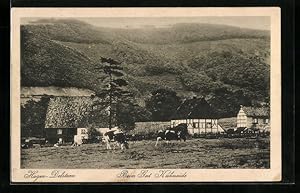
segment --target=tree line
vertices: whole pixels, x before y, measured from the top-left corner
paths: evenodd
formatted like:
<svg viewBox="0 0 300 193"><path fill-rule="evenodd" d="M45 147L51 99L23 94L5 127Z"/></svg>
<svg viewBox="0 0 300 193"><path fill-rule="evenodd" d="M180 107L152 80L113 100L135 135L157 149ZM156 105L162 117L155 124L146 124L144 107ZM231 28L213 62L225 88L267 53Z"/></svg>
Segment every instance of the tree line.
<svg viewBox="0 0 300 193"><path fill-rule="evenodd" d="M99 88L95 90L96 96L106 100L96 101L94 105L101 107L96 109L107 108L108 112L106 118L108 123L108 127L118 126L125 130L129 130L134 129L135 122L140 121L169 121L172 117L172 116L185 99L178 96L178 95L174 90L159 88L151 93L151 96L145 100L145 106L139 105L135 97L128 88L129 83L124 78L126 75L123 70L122 63L110 58L101 58L101 61L97 64L95 69L99 75ZM234 91L222 87L215 90L215 92L207 97L208 102L217 112L222 117L229 117L236 116L240 104L246 105L251 105L251 100L242 90ZM43 135L43 131L49 98L49 96L45 96L39 101L30 101L21 108L21 116L22 136L33 135ZM94 119L97 119L97 110L93 110L92 114ZM201 82L196 83L201 84Z"/></svg>

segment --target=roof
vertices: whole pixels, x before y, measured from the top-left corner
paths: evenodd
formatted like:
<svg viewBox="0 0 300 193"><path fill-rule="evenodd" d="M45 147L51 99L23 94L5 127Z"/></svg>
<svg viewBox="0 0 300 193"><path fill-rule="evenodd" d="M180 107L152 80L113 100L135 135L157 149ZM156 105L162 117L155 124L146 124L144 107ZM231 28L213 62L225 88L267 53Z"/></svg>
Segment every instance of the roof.
<svg viewBox="0 0 300 193"><path fill-rule="evenodd" d="M268 107L241 107L241 111L242 109L246 115L252 117L269 117L270 115L270 108Z"/></svg>
<svg viewBox="0 0 300 193"><path fill-rule="evenodd" d="M204 98L194 98L192 99L188 99L183 102L178 108L177 110L172 117L172 119L188 119L186 118L193 119L201 119L214 118L218 118L218 114L207 102Z"/></svg>
<svg viewBox="0 0 300 193"><path fill-rule="evenodd" d="M52 96L90 96L95 94L94 92L88 89L79 88L71 87L64 87L66 88L60 87L51 86L43 87L23 87L22 85L21 90L21 97L24 98L30 98L34 96L45 96L43 95Z"/></svg>
<svg viewBox="0 0 300 193"><path fill-rule="evenodd" d="M90 97L86 97L80 96L82 97L54 97L50 99L47 110L45 124L45 128L74 128L87 127L92 124L96 124L96 126L101 127L107 127L107 115L97 116L97 123L91 119L92 115L93 104L98 99Z"/></svg>

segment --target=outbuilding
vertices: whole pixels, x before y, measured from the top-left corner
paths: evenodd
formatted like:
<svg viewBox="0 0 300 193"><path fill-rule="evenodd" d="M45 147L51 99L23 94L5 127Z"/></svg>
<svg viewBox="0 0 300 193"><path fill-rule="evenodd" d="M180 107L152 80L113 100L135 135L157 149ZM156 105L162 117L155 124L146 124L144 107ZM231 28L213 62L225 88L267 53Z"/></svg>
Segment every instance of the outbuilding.
<svg viewBox="0 0 300 193"><path fill-rule="evenodd" d="M269 107L263 106L265 107L246 107L241 105L240 109L237 115L237 128L243 128L250 129L256 131L260 130L261 131L266 129L269 130L270 124L270 111Z"/></svg>

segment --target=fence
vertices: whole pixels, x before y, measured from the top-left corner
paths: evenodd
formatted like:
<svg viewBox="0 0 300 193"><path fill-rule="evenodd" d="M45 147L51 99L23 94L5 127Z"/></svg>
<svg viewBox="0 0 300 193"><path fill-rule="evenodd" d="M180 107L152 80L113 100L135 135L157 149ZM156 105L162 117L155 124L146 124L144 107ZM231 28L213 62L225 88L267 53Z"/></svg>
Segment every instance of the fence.
<svg viewBox="0 0 300 193"><path fill-rule="evenodd" d="M144 134L149 133L156 132L160 130L163 130L171 126L169 121L164 121L166 122L137 122L135 123L135 127L133 131L132 130L132 134Z"/></svg>
<svg viewBox="0 0 300 193"><path fill-rule="evenodd" d="M152 139L156 139L157 135L157 132L160 130L164 130L169 127L170 127L170 122L168 121L164 121L166 122L136 122L135 124L135 128L128 133L135 136L134 138L135 140Z"/></svg>

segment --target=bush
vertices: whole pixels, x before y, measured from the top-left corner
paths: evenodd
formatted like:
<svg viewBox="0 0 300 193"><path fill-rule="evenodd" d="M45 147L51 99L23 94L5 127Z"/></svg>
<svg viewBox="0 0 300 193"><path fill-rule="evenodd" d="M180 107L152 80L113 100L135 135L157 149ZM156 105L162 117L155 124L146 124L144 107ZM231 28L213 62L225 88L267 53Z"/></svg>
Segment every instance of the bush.
<svg viewBox="0 0 300 193"><path fill-rule="evenodd" d="M85 143L98 143L99 141L100 132L95 129L94 127L90 127L88 130L88 140L85 141Z"/></svg>

